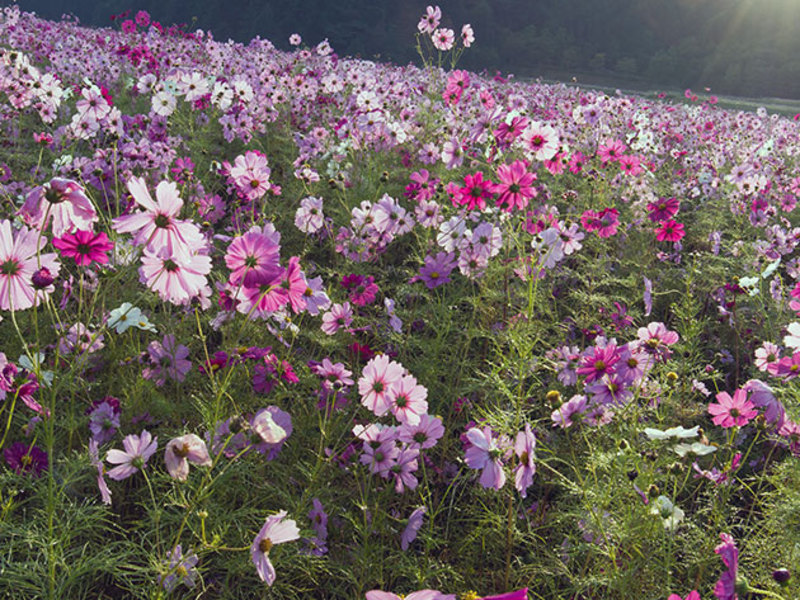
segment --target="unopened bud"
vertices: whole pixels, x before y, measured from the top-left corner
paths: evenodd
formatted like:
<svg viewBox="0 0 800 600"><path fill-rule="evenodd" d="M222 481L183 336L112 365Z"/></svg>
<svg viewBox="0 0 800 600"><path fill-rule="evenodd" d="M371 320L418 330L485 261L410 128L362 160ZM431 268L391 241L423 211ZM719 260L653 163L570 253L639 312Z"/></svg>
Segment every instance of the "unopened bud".
<svg viewBox="0 0 800 600"><path fill-rule="evenodd" d="M784 568L780 568L782 569L777 569L772 572L772 576L774 581L782 586L786 585L791 578L791 574L789 570Z"/></svg>
<svg viewBox="0 0 800 600"><path fill-rule="evenodd" d="M55 279L47 267L43 267L33 273L31 277L31 281L34 287L40 290L49 287Z"/></svg>
<svg viewBox="0 0 800 600"><path fill-rule="evenodd" d="M562 403L561 395L559 391L555 390L551 390L547 392L546 399L550 406L554 409L556 409L560 407Z"/></svg>

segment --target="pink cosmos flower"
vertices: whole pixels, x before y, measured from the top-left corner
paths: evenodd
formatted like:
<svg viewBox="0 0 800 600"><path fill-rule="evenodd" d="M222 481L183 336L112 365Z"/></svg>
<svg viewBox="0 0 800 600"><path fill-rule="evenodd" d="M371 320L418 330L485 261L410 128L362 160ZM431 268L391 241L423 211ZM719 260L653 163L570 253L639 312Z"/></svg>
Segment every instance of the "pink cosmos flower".
<svg viewBox="0 0 800 600"><path fill-rule="evenodd" d="M464 186L456 189L452 200L453 206L462 206L466 205L467 210L472 210L476 208L483 210L486 206L486 200L491 199L494 185L490 180L484 180L482 171L471 175L464 176Z"/></svg>
<svg viewBox="0 0 800 600"><path fill-rule="evenodd" d="M422 525L424 516L427 510L425 506L419 506L410 515L406 526L401 536L401 550L406 551L410 545L416 538L418 532Z"/></svg>
<svg viewBox="0 0 800 600"><path fill-rule="evenodd" d="M185 305L207 288L207 276L211 269L211 259L208 255L196 254L183 254L165 248L157 253L146 249L141 259L142 265L139 269L140 282L158 294L162 300L178 305Z"/></svg>
<svg viewBox="0 0 800 600"><path fill-rule="evenodd" d="M541 161L551 160L557 153L560 145L558 133L551 127L533 120L528 126L522 134L520 139L524 148L533 159Z"/></svg>
<svg viewBox="0 0 800 600"><path fill-rule="evenodd" d="M472 445L465 451L465 462L470 469L482 469L482 473L479 481L484 488L493 488L497 490L502 488L506 479L502 463L502 451L497 445L490 427L486 426L483 430L473 427L466 432L466 437Z"/></svg>
<svg viewBox="0 0 800 600"><path fill-rule="evenodd" d="M392 385L387 396L390 410L399 422L413 426L419 423L422 415L428 411L427 394L427 388L417 384L417 380L412 375L405 375Z"/></svg>
<svg viewBox="0 0 800 600"><path fill-rule="evenodd" d="M502 209L509 212L516 208L523 210L528 204L529 199L536 197L538 192L532 185L537 178L535 174L527 171L527 166L524 161L518 160L510 165L503 164L497 168L497 176L500 182L493 185L492 192L498 195L496 206L507 205Z"/></svg>
<svg viewBox="0 0 800 600"><path fill-rule="evenodd" d="M173 439L167 444L165 452L165 462L168 473L173 478L179 481L186 481L189 470L189 462L202 466L210 467L212 463L208 450L204 441L195 434L188 434Z"/></svg>
<svg viewBox="0 0 800 600"><path fill-rule="evenodd" d="M126 436L123 441L124 450L111 449L107 454L106 461L117 466L108 471L107 475L112 479L119 481L125 479L141 470L157 449L157 438L153 438L148 431L143 430L140 436L133 434Z"/></svg>
<svg viewBox="0 0 800 600"><path fill-rule="evenodd" d="M422 16L418 25L418 30L422 33L426 34L429 33L433 33L438 26L442 15L439 6L434 7L432 6L427 6L426 10L426 14Z"/></svg>
<svg viewBox="0 0 800 600"><path fill-rule="evenodd" d="M619 140L614 140L606 144L601 144L597 150L597 154L604 166L609 162L617 162L627 148L624 143Z"/></svg>
<svg viewBox="0 0 800 600"><path fill-rule="evenodd" d="M647 203L648 217L652 222L660 222L668 220L675 216L679 211L680 202L674 197L669 198L660 198L658 202Z"/></svg>
<svg viewBox="0 0 800 600"><path fill-rule="evenodd" d="M156 202L150 196L143 178L132 178L128 183L128 189L134 200L146 211L129 214L113 219L113 229L119 233L134 233L133 244L143 245L154 254L166 250L168 256L188 255L204 246L205 241L198 227L193 223L176 219L183 205L183 200L179 197L176 182L161 181L156 188Z"/></svg>
<svg viewBox="0 0 800 600"><path fill-rule="evenodd" d="M269 178L271 171L267 165L267 159L261 152L248 150L244 155L237 156L230 171L230 176L239 191L250 201L260 199L270 188Z"/></svg>
<svg viewBox="0 0 800 600"><path fill-rule="evenodd" d="M48 241L37 231L23 227L13 235L10 220L0 221L0 310L22 310L38 305L46 295L52 292L52 279L58 274L60 266L55 253L38 254ZM32 276L43 269L47 269L50 276L44 287L35 285Z"/></svg>
<svg viewBox="0 0 800 600"><path fill-rule="evenodd" d="M102 461L99 457L98 441L94 438L89 441L89 453L91 464L96 467L98 473L97 480L98 488L101 494L101 499L104 504L110 505L112 501L111 498L111 492L105 480L105 467Z"/></svg>
<svg viewBox="0 0 800 600"><path fill-rule="evenodd" d="M237 311L251 318L261 317L268 318L271 314L285 306L289 301L289 295L287 289L283 285L286 280L286 270L280 267L271 272L264 271L254 275L250 286L241 287L236 290L235 297L239 302L237 306ZM303 292L307 289L304 284Z"/></svg>
<svg viewBox="0 0 800 600"><path fill-rule="evenodd" d="M577 374L582 375L586 375L586 383L590 383L595 380L600 378L604 375L614 373L616 369L614 366L620 359L620 355L614 342L610 342L603 348L596 346L588 349L581 359L581 366L576 369Z"/></svg>
<svg viewBox="0 0 800 600"><path fill-rule="evenodd" d="M701 600L701 598L698 591L694 590L687 595L685 599L682 599L680 595L676 594L671 594L667 600Z"/></svg>
<svg viewBox="0 0 800 600"><path fill-rule="evenodd" d="M424 589L400 596L391 592L376 590L371 590L366 593L366 600L456 600L455 594L444 594L436 590L428 589Z"/></svg>
<svg viewBox="0 0 800 600"><path fill-rule="evenodd" d="M225 256L225 263L231 271L229 280L232 285L240 285L251 286L258 277L264 275L272 275L279 266L280 247L279 243L280 237L275 235L270 231L251 230L244 234L235 238L228 247Z"/></svg>
<svg viewBox="0 0 800 600"><path fill-rule="evenodd" d="M676 222L671 219L662 223L655 231L657 240L660 241L676 242L682 239L685 235L684 225Z"/></svg>
<svg viewBox="0 0 800 600"><path fill-rule="evenodd" d="M333 304L329 311L325 312L322 318L323 322L321 326L322 331L328 335L334 335L341 327L349 327L353 319L353 314L349 302L341 304Z"/></svg>
<svg viewBox="0 0 800 600"><path fill-rule="evenodd" d="M441 28L435 30L431 35L432 40L434 47L441 51L448 51L454 46L455 34L453 30L448 28Z"/></svg>
<svg viewBox="0 0 800 600"><path fill-rule="evenodd" d="M358 381L358 388L362 404L378 416L382 416L388 412L390 407L390 402L388 397L391 387L403 377L405 371L401 364L390 360L388 356L382 354L371 359L365 366L362 372L362 376Z"/></svg>
<svg viewBox="0 0 800 600"><path fill-rule="evenodd" d="M474 32L470 24L466 24L462 26L461 37L462 43L465 48L469 48L475 40Z"/></svg>
<svg viewBox="0 0 800 600"><path fill-rule="evenodd" d="M287 511L283 510L278 513L267 518L263 526L253 541L250 553L260 579L271 586L276 578L276 572L269 558L269 552L274 545L299 539L299 530L294 520L282 520L287 516Z"/></svg>
<svg viewBox="0 0 800 600"><path fill-rule="evenodd" d="M34 188L28 195L25 202L18 212L27 224L42 231L46 229L48 222L52 219L52 234L58 237L75 229L90 230L98 219L97 214L83 187L75 181L61 178L54 178L47 184Z"/></svg>
<svg viewBox="0 0 800 600"><path fill-rule="evenodd" d="M726 428L737 426L746 426L758 413L753 403L747 399L747 392L742 389L736 389L732 398L727 392L721 392L716 395L717 403L708 405L708 412L714 416L712 420L714 424Z"/></svg>
<svg viewBox="0 0 800 600"><path fill-rule="evenodd" d="M518 432L515 442L514 451L519 459L519 463L515 472L515 487L519 492L521 497L525 498L527 494L527 489L532 483L536 470L534 450L535 452L536 439L531 430L530 425L526 423L525 430Z"/></svg>
<svg viewBox="0 0 800 600"><path fill-rule="evenodd" d="M104 232L95 233L91 231L79 230L74 233L66 233L60 238L52 239L53 246L60 250L63 257L74 258L77 265L85 266L95 262L99 264L106 264L110 261L106 253L114 248L114 243L110 241Z"/></svg>
<svg viewBox="0 0 800 600"><path fill-rule="evenodd" d="M734 540L730 534L721 533L720 537L722 541L715 549L715 553L719 555L728 570L721 575L714 589L714 593L719 600L737 600L736 582L738 571L738 551Z"/></svg>
<svg viewBox="0 0 800 600"><path fill-rule="evenodd" d="M409 423L405 423L400 426L397 431L397 439L402 442L407 444L409 448L425 449L434 447L445 432L441 419L427 414L422 414L418 423L412 425Z"/></svg>

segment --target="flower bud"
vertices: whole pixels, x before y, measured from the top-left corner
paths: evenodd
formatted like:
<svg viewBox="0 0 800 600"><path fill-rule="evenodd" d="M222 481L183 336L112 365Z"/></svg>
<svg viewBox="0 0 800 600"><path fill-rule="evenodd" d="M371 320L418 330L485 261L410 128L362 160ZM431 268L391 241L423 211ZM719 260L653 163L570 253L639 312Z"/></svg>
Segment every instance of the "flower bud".
<svg viewBox="0 0 800 600"><path fill-rule="evenodd" d="M653 484L651 484L648 488L646 493L647 493L648 498L653 499L657 498L660 494L660 490L657 485Z"/></svg>
<svg viewBox="0 0 800 600"><path fill-rule="evenodd" d="M556 390L551 390L547 392L546 399L549 405L554 409L559 408L562 404L561 394Z"/></svg>
<svg viewBox="0 0 800 600"><path fill-rule="evenodd" d="M791 577L791 574L789 570L784 568L773 570L772 574L773 580L777 583L783 586L787 584Z"/></svg>
<svg viewBox="0 0 800 600"><path fill-rule="evenodd" d="M34 287L35 288L40 290L48 287L54 282L54 278L49 269L45 267L42 267L34 272L31 277L31 281Z"/></svg>

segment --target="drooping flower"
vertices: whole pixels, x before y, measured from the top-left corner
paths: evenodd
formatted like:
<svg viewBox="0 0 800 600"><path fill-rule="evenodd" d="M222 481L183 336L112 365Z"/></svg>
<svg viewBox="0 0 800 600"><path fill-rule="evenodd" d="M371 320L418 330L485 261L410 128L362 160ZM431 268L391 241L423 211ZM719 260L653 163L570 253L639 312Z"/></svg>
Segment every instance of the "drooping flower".
<svg viewBox="0 0 800 600"><path fill-rule="evenodd" d="M728 570L721 575L714 588L714 593L719 600L737 600L736 585L736 580L738 572L738 550L731 535L726 533L721 533L720 537L722 541L715 549L715 553L719 555Z"/></svg>
<svg viewBox="0 0 800 600"><path fill-rule="evenodd" d="M404 552L416 538L418 532L422 525L423 518L427 510L425 506L419 506L410 515L406 526L401 536L401 548Z"/></svg>
<svg viewBox="0 0 800 600"><path fill-rule="evenodd" d="M101 499L104 504L110 505L112 501L111 498L111 492L105 480L105 466L99 456L98 442L94 439L89 440L89 453L91 464L96 467L98 475L97 476L97 480L98 488L101 494Z"/></svg>
<svg viewBox="0 0 800 600"><path fill-rule="evenodd" d="M165 462L168 473L173 478L179 481L186 481L189 470L189 462L201 466L210 467L212 463L208 450L204 441L195 434L187 434L173 439L167 444L165 452Z"/></svg>
<svg viewBox="0 0 800 600"><path fill-rule="evenodd" d="M35 188L29 193L19 213L27 224L41 231L45 231L52 218L52 234L57 237L76 229L91 230L93 225L98 219L97 214L83 187L75 181L56 177L46 184Z"/></svg>
<svg viewBox="0 0 800 600"><path fill-rule="evenodd" d="M106 458L107 462L118 465L108 471L107 475L112 479L119 481L127 478L143 469L148 460L157 451L157 438L153 438L147 430L143 430L140 436L133 434L126 436L123 441L124 450L113 449L108 451Z"/></svg>
<svg viewBox="0 0 800 600"><path fill-rule="evenodd" d="M527 494L527 489L532 483L534 475L536 471L535 458L535 451L536 439L530 428L530 425L526 423L524 430L518 433L515 441L514 450L519 460L519 463L515 471L515 486L523 499Z"/></svg>
<svg viewBox="0 0 800 600"><path fill-rule="evenodd" d="M267 518L264 524L251 545L251 556L260 579L271 586L276 578L276 572L269 558L269 552L274 545L299 539L299 530L294 520L284 520L287 514L286 510L281 510L280 512Z"/></svg>

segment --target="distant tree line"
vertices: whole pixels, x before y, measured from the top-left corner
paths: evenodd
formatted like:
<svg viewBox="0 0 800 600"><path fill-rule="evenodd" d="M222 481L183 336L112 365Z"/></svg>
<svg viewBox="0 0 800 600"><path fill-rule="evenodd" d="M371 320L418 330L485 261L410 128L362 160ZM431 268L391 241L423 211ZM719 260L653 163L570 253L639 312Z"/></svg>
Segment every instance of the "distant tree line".
<svg viewBox="0 0 800 600"><path fill-rule="evenodd" d="M443 24L458 32L463 22L472 24L477 42L462 58L461 67L477 70L512 72L519 76L568 79L575 75L579 81L656 88L675 87L712 88L713 92L752 96L800 97L800 38L793 29L800 20L800 2L785 0L439 0L444 16ZM110 25L109 16L128 10L146 10L163 24L186 23L189 28L211 30L217 40L247 41L257 35L271 40L279 47L288 48L288 36L297 31L309 45L327 38L338 53L401 63L415 60L413 33L427 1L391 0L200 0L190 3L180 0L21 0L21 7L49 18L59 18L62 13L72 13L87 25Z"/></svg>

